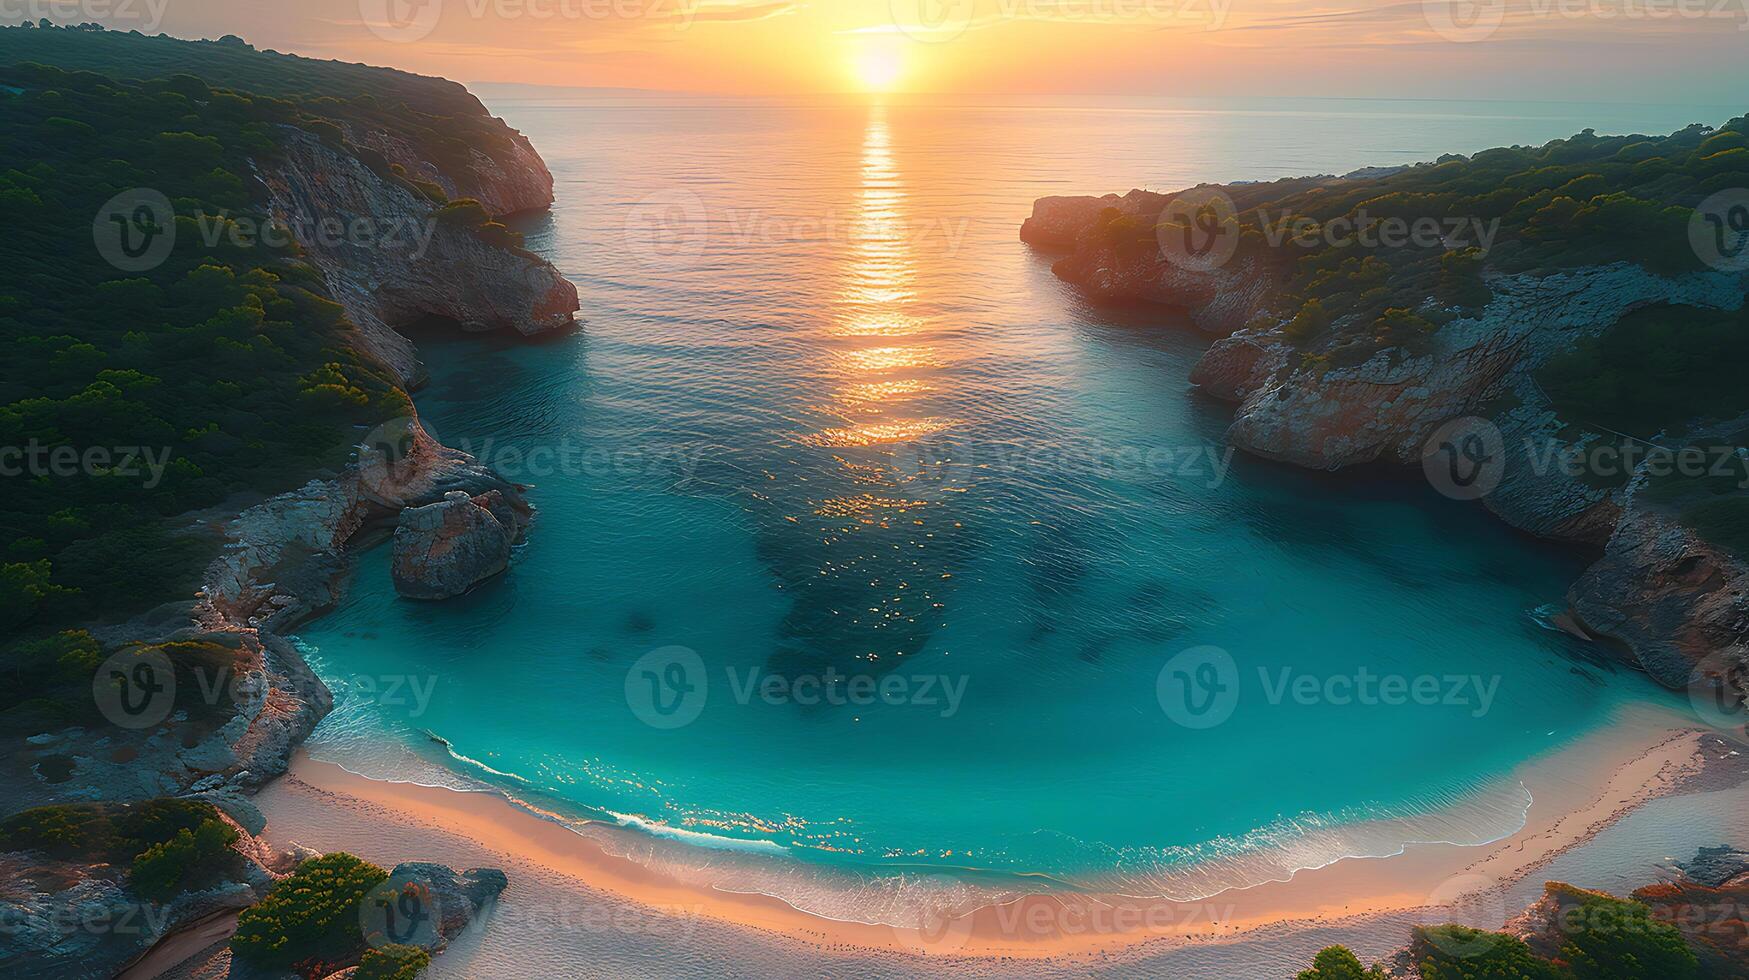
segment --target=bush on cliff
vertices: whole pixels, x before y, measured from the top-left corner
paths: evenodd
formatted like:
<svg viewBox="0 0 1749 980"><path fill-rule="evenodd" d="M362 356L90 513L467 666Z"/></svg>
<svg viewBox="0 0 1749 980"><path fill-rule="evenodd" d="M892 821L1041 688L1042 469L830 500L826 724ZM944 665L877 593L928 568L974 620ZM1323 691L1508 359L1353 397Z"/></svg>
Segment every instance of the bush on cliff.
<svg viewBox="0 0 1749 980"><path fill-rule="evenodd" d="M265 969L293 969L318 975L329 966L348 963L365 949L359 907L370 891L389 877L385 870L349 854L338 852L306 860L293 874L277 882L262 901L242 912L231 945L236 955L249 964Z"/></svg>
<svg viewBox="0 0 1749 980"><path fill-rule="evenodd" d="M358 968L353 975L353 980L413 980L430 965L430 955L426 950L412 946L392 944L368 950L364 953Z"/></svg>
<svg viewBox="0 0 1749 980"><path fill-rule="evenodd" d="M1483 931L1459 925L1449 924L1413 930L1410 950L1411 958L1418 964L1422 980L1572 980L1572 976L1561 965L1537 957L1523 941L1508 934Z"/></svg>
<svg viewBox="0 0 1749 980"><path fill-rule="evenodd" d="M1604 894L1568 888L1566 893L1578 898L1578 903L1564 910L1559 926L1565 937L1559 953L1579 980L1638 980L1654 976L1663 980L1691 980L1700 976L1697 958L1675 926L1653 919L1651 908L1640 901L1619 899Z"/></svg>
<svg viewBox="0 0 1749 980"><path fill-rule="evenodd" d="M243 859L233 848L239 834L221 819L215 806L202 800L163 798L131 804L97 803L48 806L26 810L0 821L0 851L36 851L61 860L108 864L129 869L129 884L139 895L154 901L165 901L188 889L203 888L240 873Z"/></svg>
<svg viewBox="0 0 1749 980"><path fill-rule="evenodd" d="M131 867L129 883L136 893L153 900L165 901L187 890L196 890L211 885L240 867L239 855L232 849L239 836L236 830L218 819L206 819L194 828L179 830L173 838L151 846L134 858Z"/></svg>

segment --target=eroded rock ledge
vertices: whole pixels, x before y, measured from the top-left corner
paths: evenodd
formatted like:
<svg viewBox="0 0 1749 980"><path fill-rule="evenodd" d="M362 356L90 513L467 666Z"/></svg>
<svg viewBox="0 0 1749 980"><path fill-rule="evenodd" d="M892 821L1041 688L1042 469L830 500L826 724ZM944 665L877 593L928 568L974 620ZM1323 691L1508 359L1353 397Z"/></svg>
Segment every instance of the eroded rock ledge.
<svg viewBox="0 0 1749 980"><path fill-rule="evenodd" d="M1275 272L1243 257L1209 273L1178 268L1154 249L1119 251L1097 233L1111 208L1152 221L1170 196L1134 191L1121 197L1041 198L1020 236L1038 247L1069 252L1053 264L1054 273L1096 299L1153 302L1185 311L1197 327L1217 337L1195 366L1190 379L1205 393L1237 405L1226 438L1235 447L1255 455L1315 469L1334 470L1380 460L1419 466L1429 437L1448 421L1471 416L1486 418L1502 433L1506 462L1498 487L1482 499L1488 509L1515 527L1540 536L1599 547L1604 554L1568 595L1579 624L1662 683L1674 687L1718 683L1719 664L1749 667L1749 566L1635 496L1644 472L1614 487L1596 485L1552 461L1587 449L1597 439L1564 426L1533 375L1548 359L1608 330L1627 313L1656 303L1735 311L1745 303L1746 278L1713 270L1664 277L1627 262L1555 272L1487 276L1492 298L1481 310L1440 327L1430 352L1414 357L1399 349L1382 350L1364 363L1342 367L1304 356L1263 309ZM1245 187L1226 187L1243 210Z"/></svg>

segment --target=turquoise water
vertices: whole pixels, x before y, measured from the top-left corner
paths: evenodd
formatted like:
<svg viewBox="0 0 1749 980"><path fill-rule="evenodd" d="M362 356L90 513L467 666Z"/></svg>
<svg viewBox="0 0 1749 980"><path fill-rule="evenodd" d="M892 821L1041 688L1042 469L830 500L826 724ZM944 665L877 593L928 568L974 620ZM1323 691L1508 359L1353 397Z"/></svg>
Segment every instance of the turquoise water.
<svg viewBox="0 0 1749 980"><path fill-rule="evenodd" d="M433 382L416 399L432 430L530 485L540 516L507 576L460 600L432 606L395 598L383 548L362 555L348 602L300 637L340 700L310 749L366 775L498 788L557 812L642 828L614 845L729 888L765 891L826 914L879 918L901 884L922 874L1188 898L1423 839L1483 843L1519 827L1530 797L1510 774L1519 763L1606 725L1621 703L1658 696L1640 676L1596 665L1533 614L1565 593L1583 558L1539 546L1398 472L1322 476L1230 456L1221 440L1228 409L1190 393L1186 376L1205 342L1163 312L1090 308L1016 238L1034 197L1350 169L1556 136L1580 129L1667 131L1726 111L1394 103L1114 104L1108 106L657 104L527 94L492 106L531 137L558 177L558 206L529 225L530 243L578 283L588 321L581 334L537 343L420 337ZM1188 715L1161 673L1178 654L1209 645L1232 658L1219 715ZM1333 703L1362 672L1438 692L1407 703ZM837 704L807 696L819 677L858 678L875 696ZM1299 699L1276 690L1298 676L1321 692Z"/></svg>

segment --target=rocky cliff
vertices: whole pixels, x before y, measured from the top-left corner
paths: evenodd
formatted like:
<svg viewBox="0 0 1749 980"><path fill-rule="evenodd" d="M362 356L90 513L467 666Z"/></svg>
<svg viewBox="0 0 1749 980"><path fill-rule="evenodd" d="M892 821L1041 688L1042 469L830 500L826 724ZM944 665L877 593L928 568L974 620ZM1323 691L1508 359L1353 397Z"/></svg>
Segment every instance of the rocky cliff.
<svg viewBox="0 0 1749 980"><path fill-rule="evenodd" d="M1487 508L1514 526L1536 535L1600 547L1604 554L1569 596L1577 620L1662 683L1681 688L1704 658L1724 650L1739 665L1749 665L1749 565L1656 509L1633 502L1644 473L1604 479L1562 461L1582 458L1608 438L1562 421L1535 378L1536 370L1583 339L1603 334L1630 312L1656 303L1728 311L1743 307L1745 278L1712 269L1662 276L1628 261L1565 270L1486 274L1489 299L1477 309L1454 310L1420 350L1386 345L1356 364L1313 355L1287 335L1287 318L1270 307L1270 292L1282 284L1280 268L1245 252L1212 272L1179 268L1160 250L1111 243L1113 214L1136 215L1150 224L1167 197L1137 191L1123 197L1041 199L1021 236L1039 247L1070 250L1052 266L1057 275L1098 299L1152 302L1187 311L1196 326L1217 336L1190 375L1202 392L1236 404L1226 440L1253 455L1329 471L1379 460L1421 466L1433 436L1457 419L1479 419L1492 441L1496 485L1479 497Z"/></svg>
<svg viewBox="0 0 1749 980"><path fill-rule="evenodd" d="M364 346L378 360L391 367L404 384L416 384L421 372L412 344L395 330L433 316L454 322L467 331L505 330L528 336L570 327L579 306L576 288L545 261L522 250L491 243L404 184L378 174L353 155L335 149L308 132L282 126L277 154L259 167L274 217L295 233L308 259L322 271L330 292L361 331ZM371 228L370 234L327 234L324 229Z"/></svg>

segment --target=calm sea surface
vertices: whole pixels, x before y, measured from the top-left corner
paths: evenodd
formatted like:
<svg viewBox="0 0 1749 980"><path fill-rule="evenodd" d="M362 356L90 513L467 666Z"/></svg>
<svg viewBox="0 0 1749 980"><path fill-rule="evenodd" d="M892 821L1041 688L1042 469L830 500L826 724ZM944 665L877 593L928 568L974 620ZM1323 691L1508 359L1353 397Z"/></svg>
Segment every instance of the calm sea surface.
<svg viewBox="0 0 1749 980"><path fill-rule="evenodd" d="M1352 170L1577 132L1658 132L1728 118L1726 109L1386 102L951 104L775 104L489 89L491 108L529 136L556 174L558 205L528 225L529 243L579 285L587 323L578 335L536 344L420 338L433 380L417 403L434 432L532 485L539 521L505 578L447 605L397 600L382 548L362 556L348 603L301 636L341 701L311 751L370 776L497 788L561 814L642 829L607 837L635 856L837 916L884 917L914 883L1086 888L1185 898L1423 839L1483 843L1518 827L1530 797L1509 774L1518 764L1606 725L1623 702L1660 698L1640 676L1594 665L1534 613L1561 598L1583 559L1538 546L1405 474L1317 475L1230 456L1221 440L1229 409L1191 394L1186 377L1205 341L1166 313L1091 308L1016 237L1035 197ZM1159 695L1162 671L1180 652L1208 645L1232 657L1232 673L1195 675L1198 704ZM1420 682L1422 697L1388 698L1385 678Z"/></svg>

